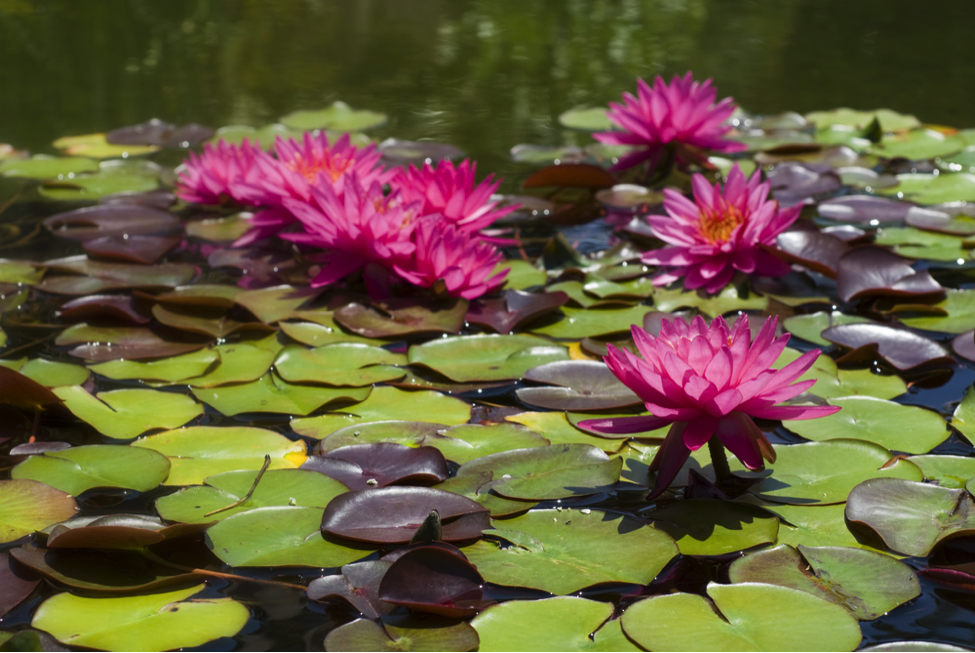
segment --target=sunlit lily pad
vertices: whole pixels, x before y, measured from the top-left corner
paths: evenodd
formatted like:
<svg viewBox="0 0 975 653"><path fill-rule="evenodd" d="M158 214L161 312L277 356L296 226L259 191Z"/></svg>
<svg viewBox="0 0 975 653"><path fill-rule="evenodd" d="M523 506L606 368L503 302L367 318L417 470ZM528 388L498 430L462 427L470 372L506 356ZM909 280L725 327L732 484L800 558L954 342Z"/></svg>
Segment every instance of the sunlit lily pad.
<svg viewBox="0 0 975 653"><path fill-rule="evenodd" d="M98 162L93 159L78 157L55 157L44 155L36 155L28 159L14 159L0 163L0 174L7 177L21 177L35 179L48 179L52 178L69 179L73 178L76 174L95 171L99 169Z"/></svg>
<svg viewBox="0 0 975 653"><path fill-rule="evenodd" d="M723 584L708 583L707 593L714 604L698 594L678 593L653 597L639 601L628 608L621 619L626 635L646 647L661 650L724 651L764 651L811 650L854 651L862 640L857 620L844 608L799 590L760 583Z"/></svg>
<svg viewBox="0 0 975 653"><path fill-rule="evenodd" d="M247 427L215 427L201 426L173 430L146 437L134 442L130 446L153 449L168 457L171 463L171 469L164 485L201 485L207 477L227 471L261 469L266 454L271 457L270 469L287 469L299 467L306 457L306 447L302 441L294 442L283 436L269 430Z"/></svg>
<svg viewBox="0 0 975 653"><path fill-rule="evenodd" d="M196 388L211 388L232 383L244 383L258 380L268 372L278 352L278 348L262 341L250 341L214 346L210 351L218 355L219 363L216 367L209 368L200 376L193 376L185 379L186 384Z"/></svg>
<svg viewBox="0 0 975 653"><path fill-rule="evenodd" d="M913 130L893 137L884 138L880 144L871 149L874 154L890 158L901 157L913 160L921 160L947 156L958 152L966 146L965 140L957 136L948 136L935 130L922 128Z"/></svg>
<svg viewBox="0 0 975 653"><path fill-rule="evenodd" d="M397 354L381 348L355 343L338 343L309 350L303 347L293 346L285 347L274 361L275 368L280 376L286 381L295 383L308 382L333 386L355 386L359 387L401 378L406 373L395 365L406 365L407 359L404 354Z"/></svg>
<svg viewBox="0 0 975 653"><path fill-rule="evenodd" d="M516 395L522 402L551 409L577 411L610 409L642 404L642 400L616 377L603 362L573 360L548 363L528 370L523 377L527 380L551 384L558 387L524 387L516 390Z"/></svg>
<svg viewBox="0 0 975 653"><path fill-rule="evenodd" d="M158 486L168 476L170 469L169 460L158 452L119 445L88 445L31 456L11 471L12 478L31 479L42 482L63 491L76 496L89 489L99 487L125 488L146 492Z"/></svg>
<svg viewBox="0 0 975 653"><path fill-rule="evenodd" d="M202 375L215 363L221 359L216 351L208 349L151 361L114 360L90 365L89 369L93 372L111 379L136 379L146 381L176 382Z"/></svg>
<svg viewBox="0 0 975 653"><path fill-rule="evenodd" d="M899 376L876 374L869 369L855 370L844 370L838 369L835 362L827 356L821 354L812 366L799 380L816 379L816 384L806 392L825 398L845 397L860 395L884 399L891 399L907 392L907 386ZM774 364L774 368L780 369L798 358L801 354L797 351L787 347Z"/></svg>
<svg viewBox="0 0 975 653"><path fill-rule="evenodd" d="M960 403L953 414L951 423L953 427L959 430L970 443L975 443L975 388L970 387L966 391Z"/></svg>
<svg viewBox="0 0 975 653"><path fill-rule="evenodd" d="M135 156L151 153L160 149L155 146L133 145L115 145L108 143L104 133L96 133L83 135L62 137L54 141L52 145L56 148L64 150L68 155L91 157L101 159Z"/></svg>
<svg viewBox="0 0 975 653"><path fill-rule="evenodd" d="M51 524L63 521L75 515L78 509L75 499L69 494L38 481L27 479L0 480L0 543L14 542L22 537Z"/></svg>
<svg viewBox="0 0 975 653"><path fill-rule="evenodd" d="M317 472L298 469L268 470L262 477L250 498L236 506L225 510L220 510L234 504L245 497L252 486L257 475L255 471L229 471L206 478L206 485L183 488L178 492L162 497L156 501L156 509L164 520L188 523L205 523L221 520L238 513L260 507L281 506L295 506L324 508L333 497L349 490L342 483Z"/></svg>
<svg viewBox="0 0 975 653"><path fill-rule="evenodd" d="M907 406L884 400L870 397L848 397L830 399L829 404L842 407L838 413L814 420L784 421L783 426L810 440L821 441L842 438L858 439L876 443L887 449L912 453L926 453L945 440L950 434L943 418L935 412L915 406Z"/></svg>
<svg viewBox="0 0 975 653"><path fill-rule="evenodd" d="M343 446L386 442L395 443L413 447L424 446L426 438L430 436L439 437L438 433L447 427L443 424L397 420L386 420L352 425L337 430L320 441L316 451L326 453Z"/></svg>
<svg viewBox="0 0 975 653"><path fill-rule="evenodd" d="M561 309L564 314L561 320L549 325L532 328L533 332L557 338L578 340L587 337L595 337L624 332L628 332L633 324L641 324L644 315L653 308L643 305L638 305L630 308L604 308L584 309L565 306Z"/></svg>
<svg viewBox="0 0 975 653"><path fill-rule="evenodd" d="M495 268L495 272L508 268L509 270L508 274L505 278L504 288L509 289L523 290L537 286L544 285L547 280L547 273L543 270L539 269L527 261L519 260L504 260Z"/></svg>
<svg viewBox="0 0 975 653"><path fill-rule="evenodd" d="M741 504L732 504L712 499L689 499L664 506L646 514L658 529L667 533L676 540L681 553L685 555L721 555L775 541L779 526L776 518L757 508Z"/></svg>
<svg viewBox="0 0 975 653"><path fill-rule="evenodd" d="M510 450L547 446L550 441L530 430L519 425L507 423L497 424L466 424L454 426L441 431L441 438L426 437L421 444L437 447L448 460L462 464L483 456Z"/></svg>
<svg viewBox="0 0 975 653"><path fill-rule="evenodd" d="M975 290L967 289L947 289L945 299L934 305L938 308L944 309L948 314L943 316L931 316L909 317L902 320L906 325L914 328L958 334L970 330L975 322Z"/></svg>
<svg viewBox="0 0 975 653"><path fill-rule="evenodd" d="M558 120L561 125L568 128L591 132L600 131L609 131L614 126L607 116L607 109L603 107L588 108L584 107L580 107L566 111L559 115Z"/></svg>
<svg viewBox="0 0 975 653"><path fill-rule="evenodd" d="M464 496L478 503L490 511L492 517L504 517L523 513L536 506L538 502L513 499L508 498L491 491L490 484L493 477L493 472L486 471L475 474L453 477L437 485L436 488Z"/></svg>
<svg viewBox="0 0 975 653"><path fill-rule="evenodd" d="M347 329L361 336L371 338L387 338L411 335L429 335L447 333L459 333L468 309L468 301L461 299L453 299L446 301L434 301L405 298L380 302L373 306L353 302L335 311L334 316L335 321Z"/></svg>
<svg viewBox="0 0 975 653"><path fill-rule="evenodd" d="M903 114L887 109L878 109L874 111L862 111L846 108L841 108L828 111L817 111L806 114L805 118L816 125L819 130L835 125L860 129L866 128L875 119L879 122L882 129L887 132L909 130L920 126L918 119L914 115Z"/></svg>
<svg viewBox="0 0 975 653"><path fill-rule="evenodd" d="M38 192L47 199L62 201L77 201L94 200L109 195L125 192L142 192L154 190L159 184L159 167L152 163L131 161L108 161L102 163L98 172L80 174L68 179L44 182Z"/></svg>
<svg viewBox="0 0 975 653"><path fill-rule="evenodd" d="M80 419L90 424L103 434L116 439L132 439L152 429L170 429L178 427L203 414L203 407L188 397L180 394L137 388L102 392L95 396L91 395L82 386L63 386L55 389L55 393L65 402L65 406Z"/></svg>
<svg viewBox="0 0 975 653"><path fill-rule="evenodd" d="M0 361L0 365L16 370L27 377L46 387L51 388L66 385L79 385L85 382L89 375L86 369L78 365L40 358L35 358L21 365L16 361Z"/></svg>
<svg viewBox="0 0 975 653"><path fill-rule="evenodd" d="M48 632L64 644L110 651L165 650L199 646L214 639L232 636L242 629L250 617L250 610L243 604L228 598L215 599L205 598L186 600L205 589L204 584L165 593L115 598L87 598L64 593L53 596L40 605L30 625Z"/></svg>
<svg viewBox="0 0 975 653"><path fill-rule="evenodd" d="M508 601L487 609L472 620L471 624L478 633L481 651L511 651L556 650L567 652L590 651L637 651L641 650L623 634L619 620L608 621L613 612L613 604L574 597L557 597L532 601Z"/></svg>
<svg viewBox="0 0 975 653"><path fill-rule="evenodd" d="M947 202L964 201L975 201L975 175L968 173L944 173L936 175L921 173L909 173L897 175L898 185L890 188L878 189L878 193L895 196L923 204L939 204Z"/></svg>
<svg viewBox="0 0 975 653"><path fill-rule="evenodd" d="M362 490L393 485L428 486L435 485L447 479L450 474L445 458L439 450L431 446L410 447L401 443L381 443L359 444L350 445L327 452L320 456L310 456L301 469L314 470L340 481L352 490Z"/></svg>
<svg viewBox="0 0 975 653"><path fill-rule="evenodd" d="M569 359L568 352L564 347L542 338L529 335L477 335L433 340L425 344L412 346L409 351L409 362L427 367L455 381L461 382L518 379L529 369L548 362Z"/></svg>
<svg viewBox="0 0 975 653"><path fill-rule="evenodd" d="M870 323L869 319L854 315L845 314L837 311L830 313L821 311L816 313L797 315L787 318L782 322L782 326L792 334L822 347L828 347L831 343L820 336L821 332L835 325L857 323Z"/></svg>
<svg viewBox="0 0 975 653"><path fill-rule="evenodd" d="M26 261L20 261L4 259L0 259L0 282L10 284L16 284L33 285L39 282L44 274L43 268Z"/></svg>
<svg viewBox="0 0 975 653"><path fill-rule="evenodd" d="M298 433L305 436L320 439L343 427L368 422L387 420L392 418L410 421L430 420L447 425L463 424L470 419L471 405L461 400L433 391L405 391L390 387L376 387L366 400L338 412L330 413L315 417L292 420L291 426Z"/></svg>
<svg viewBox="0 0 975 653"><path fill-rule="evenodd" d="M265 412L298 415L306 415L331 402L340 401L361 402L369 396L372 387L358 388L335 388L287 383L276 374L271 373L254 382L213 388L193 388L193 394L200 400L212 406L225 415Z"/></svg>
<svg viewBox="0 0 975 653"><path fill-rule="evenodd" d="M355 110L345 103L340 101L336 101L326 108L319 110L312 110L296 111L280 118L280 122L288 128L304 131L319 129L342 132L347 131L361 131L382 125L387 119L386 114L365 110Z"/></svg>
<svg viewBox="0 0 975 653"><path fill-rule="evenodd" d="M846 515L849 520L868 526L875 531L893 551L913 556L927 556L939 542L951 536L975 534L975 501L966 490L949 488L898 479L878 479L862 482L851 493L846 506Z"/></svg>
<svg viewBox="0 0 975 653"><path fill-rule="evenodd" d="M215 554L225 562L236 567L256 566L261 567L288 566L323 567L338 567L366 556L375 549L327 540L320 533L322 508L277 506L256 508L230 516L207 530L207 536Z"/></svg>
<svg viewBox="0 0 975 653"><path fill-rule="evenodd" d="M419 651L471 651L478 648L478 633L467 623L444 619L438 620L425 615L411 619L401 615L383 617L383 624L363 617L330 630L324 641L326 651L379 651L392 652Z"/></svg>
<svg viewBox="0 0 975 653"><path fill-rule="evenodd" d="M964 488L967 482L975 478L975 458L963 456L945 455L921 455L908 457L909 461L917 465L922 471L925 479L935 480L941 487L958 488Z"/></svg>
<svg viewBox="0 0 975 653"><path fill-rule="evenodd" d="M769 512L778 516L780 520L777 544L790 544L793 548L800 545L809 546L832 546L874 549L859 532L851 531L845 519L845 504L815 505L794 505L763 502L757 498L752 501Z"/></svg>
<svg viewBox="0 0 975 653"><path fill-rule="evenodd" d="M260 320L267 324L271 324L291 316L303 304L311 300L319 294L319 290L308 288L296 288L292 286L284 285L268 288L245 291L234 296L235 301L249 310Z"/></svg>
<svg viewBox="0 0 975 653"><path fill-rule="evenodd" d="M571 420L564 412L527 412L505 417L506 421L513 422L526 426L548 440L553 444L585 444L597 447L607 452L614 452L619 450L625 438L619 439L615 438L611 439L588 433L574 425L575 418L583 419L595 417L596 415L573 414Z"/></svg>
<svg viewBox="0 0 975 653"><path fill-rule="evenodd" d="M259 143L263 149L268 150L274 146L276 137L280 136L285 139L302 139L303 130L291 129L280 123L271 123L260 128L244 125L230 125L219 128L214 136L209 142L214 145L223 140L230 144L239 145L246 139L252 144Z"/></svg>
<svg viewBox="0 0 975 653"><path fill-rule="evenodd" d="M503 585L532 587L563 595L603 582L648 584L679 551L671 538L655 528L643 525L627 517L595 510L582 512L576 509L563 510L537 510L495 524L504 529L526 533L539 542L528 547L516 546L501 549L496 543L483 540L462 549L488 582ZM607 555L606 544L613 541L612 555Z"/></svg>
<svg viewBox="0 0 975 653"><path fill-rule="evenodd" d="M730 284L715 295L711 296L693 291L687 291L680 289L657 288L653 294L655 310L670 312L683 307L696 308L708 317L715 317L732 311L753 310L763 310L768 304L768 298L753 293L746 298L740 296L737 288Z"/></svg>

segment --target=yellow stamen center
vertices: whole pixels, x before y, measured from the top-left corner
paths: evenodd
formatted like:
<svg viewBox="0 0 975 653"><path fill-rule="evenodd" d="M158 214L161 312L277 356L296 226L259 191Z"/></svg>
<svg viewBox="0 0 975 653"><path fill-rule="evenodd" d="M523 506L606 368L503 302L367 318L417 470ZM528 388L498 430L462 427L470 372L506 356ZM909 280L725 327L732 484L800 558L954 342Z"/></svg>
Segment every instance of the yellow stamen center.
<svg viewBox="0 0 975 653"><path fill-rule="evenodd" d="M716 213L701 211L699 215L699 232L708 242L715 244L727 242L735 228L745 222L744 216L736 207L726 206L723 211Z"/></svg>

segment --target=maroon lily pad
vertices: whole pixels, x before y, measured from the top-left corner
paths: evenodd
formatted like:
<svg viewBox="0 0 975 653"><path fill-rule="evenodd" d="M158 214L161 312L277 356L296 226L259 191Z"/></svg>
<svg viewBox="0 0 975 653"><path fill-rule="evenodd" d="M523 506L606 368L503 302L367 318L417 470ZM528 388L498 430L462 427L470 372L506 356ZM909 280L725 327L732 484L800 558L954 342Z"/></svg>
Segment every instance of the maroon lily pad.
<svg viewBox="0 0 975 653"><path fill-rule="evenodd" d="M148 328L140 327L125 327L105 328L90 326L83 323L66 329L55 340L56 345L61 346L78 344L67 353L75 357L97 362L120 359L137 360L169 357L199 349L206 346L207 342L178 342L165 340Z"/></svg>
<svg viewBox="0 0 975 653"><path fill-rule="evenodd" d="M44 221L44 226L56 235L83 242L111 235L146 235L163 234L180 229L180 221L170 213L147 205L118 203L92 206L53 215Z"/></svg>
<svg viewBox="0 0 975 653"><path fill-rule="evenodd" d="M182 236L163 236L121 235L115 234L89 240L84 242L83 247L88 254L99 258L151 265L182 242Z"/></svg>
<svg viewBox="0 0 975 653"><path fill-rule="evenodd" d="M912 331L880 324L867 323L837 325L824 330L821 335L828 341L854 350L873 351L892 366L901 371L911 370L922 366L954 363L947 350L933 341Z"/></svg>
<svg viewBox="0 0 975 653"><path fill-rule="evenodd" d="M14 447L10 450L9 455L16 458L47 453L48 452L62 451L71 448L71 444L67 442L53 441L39 441L35 442L29 442L23 443Z"/></svg>
<svg viewBox="0 0 975 653"><path fill-rule="evenodd" d="M137 550L173 538L198 533L205 529L208 524L176 524L168 526L157 518L132 514L114 514L103 516L75 517L52 527L48 533L46 545L48 549L100 549Z"/></svg>
<svg viewBox="0 0 975 653"><path fill-rule="evenodd" d="M952 342L952 347L956 354L974 362L975 360L975 331L971 330L956 336Z"/></svg>
<svg viewBox="0 0 975 653"><path fill-rule="evenodd" d="M938 568L928 568L917 571L920 575L943 584L951 585L957 588L970 592L975 592L975 575L966 572L958 569Z"/></svg>
<svg viewBox="0 0 975 653"><path fill-rule="evenodd" d="M868 239L868 233L862 229L851 225L833 225L822 229L821 233L827 234L836 237L849 244L858 244L867 239Z"/></svg>
<svg viewBox="0 0 975 653"><path fill-rule="evenodd" d="M462 329L468 306L467 300L456 298L446 301L441 301L423 298L403 298L377 302L370 306L354 302L339 309L334 313L334 320L354 333L371 338L384 338L411 335L431 335L445 333L456 334Z"/></svg>
<svg viewBox="0 0 975 653"><path fill-rule="evenodd" d="M237 283L243 288L260 288L283 283L303 281L303 273L297 269L297 263L290 252L261 248L234 248L217 250L208 255L208 264L212 267L232 267L241 270L245 276Z"/></svg>
<svg viewBox="0 0 975 653"><path fill-rule="evenodd" d="M108 290L129 289L167 289L186 284L198 273L198 269L193 265L182 263L165 263L157 265L142 265L102 262L92 260L86 257L73 257L44 263L52 270L74 274L53 276L49 274L36 288L57 294L74 295L88 295Z"/></svg>
<svg viewBox="0 0 975 653"><path fill-rule="evenodd" d="M8 552L0 552L0 619L33 593L34 589L40 584L41 578L35 573L28 569L21 566L13 560Z"/></svg>
<svg viewBox="0 0 975 653"><path fill-rule="evenodd" d="M776 249L771 251L787 262L798 264L832 278L836 278L836 271L840 258L849 250L849 246L840 238L817 231L800 231L796 230L783 233L776 238Z"/></svg>
<svg viewBox="0 0 975 653"><path fill-rule="evenodd" d="M73 322L104 319L116 324L142 325L150 323L150 318L138 307L133 297L121 295L94 295L76 299L63 304L56 315L64 321Z"/></svg>
<svg viewBox="0 0 975 653"><path fill-rule="evenodd" d="M860 246L852 249L841 257L837 266L837 292L843 301L879 296L903 297L932 299L944 294L944 288L934 280L926 269L916 273L905 259L886 249L876 246Z"/></svg>
<svg viewBox="0 0 975 653"><path fill-rule="evenodd" d="M477 570L467 559L460 550L438 546L419 546L413 548L397 559L387 571L380 584L378 597L382 601L417 611L435 614L446 617L461 619L470 617L493 602L484 600L483 589L484 580Z"/></svg>
<svg viewBox="0 0 975 653"><path fill-rule="evenodd" d="M902 222L906 220L911 209L918 208L908 203L871 195L849 195L826 200L820 203L817 208L819 214L826 218L841 222L876 225Z"/></svg>
<svg viewBox="0 0 975 653"><path fill-rule="evenodd" d="M49 406L62 403L62 400L49 389L30 378L12 369L0 366L0 403L7 404L26 410L43 410Z"/></svg>
<svg viewBox="0 0 975 653"><path fill-rule="evenodd" d="M599 189L612 187L616 182L616 178L600 166L584 163L563 163L559 165L548 166L537 171L528 177L523 184L523 188L546 187L565 187Z"/></svg>
<svg viewBox="0 0 975 653"><path fill-rule="evenodd" d="M210 307L228 310L235 306L237 296L245 291L237 286L222 284L193 284L195 285L184 286L156 295L150 295L137 290L135 294L150 300L166 304L195 307Z"/></svg>
<svg viewBox="0 0 975 653"><path fill-rule="evenodd" d="M478 503L456 494L431 488L395 486L344 493L331 500L323 513L322 530L326 533L358 541L383 544L409 542L417 529L434 509L439 512L443 526L442 537L444 541L459 541L478 538L483 530L490 527L490 512Z"/></svg>
<svg viewBox="0 0 975 653"><path fill-rule="evenodd" d="M944 212L928 209L919 209L909 213L905 221L910 225L923 230L958 236L968 236L975 235L975 219L954 217Z"/></svg>
<svg viewBox="0 0 975 653"><path fill-rule="evenodd" d="M488 327L501 334L511 333L517 328L559 308L567 302L569 297L566 293L559 291L548 293L531 293L513 289L505 290L504 298L478 299L471 303L466 316L467 322Z"/></svg>
<svg viewBox="0 0 975 653"><path fill-rule="evenodd" d="M150 145L171 148L185 147L208 140L214 136L214 130L195 123L190 123L179 127L154 118L146 122L116 129L107 133L105 137L108 143L120 145Z"/></svg>
<svg viewBox="0 0 975 653"><path fill-rule="evenodd" d="M374 443L350 445L337 448L319 457L311 456L303 463L301 468L315 470L340 481L353 490L360 490L391 485L434 485L447 479L449 473L444 455L437 449L429 446L411 447L394 443Z"/></svg>
<svg viewBox="0 0 975 653"><path fill-rule="evenodd" d="M383 614L387 614L394 609L393 605L380 601L379 596L380 581L393 562L384 560L375 560L349 564L343 566L340 573L316 579L310 582L307 589L307 596L313 600L340 598L344 599L369 619L377 619Z"/></svg>
<svg viewBox="0 0 975 653"><path fill-rule="evenodd" d="M522 402L556 410L583 411L609 409L641 404L642 400L618 379L604 363L595 361L571 360L548 363L528 370L524 376L526 380L550 384L561 387L529 387L516 389L516 394Z"/></svg>
<svg viewBox="0 0 975 653"><path fill-rule="evenodd" d="M773 196L784 206L790 206L801 203L808 198L833 192L841 188L843 184L839 176L831 166L823 164L806 164L795 162L785 162L775 167L768 175L768 180L771 185Z"/></svg>
<svg viewBox="0 0 975 653"><path fill-rule="evenodd" d="M165 210L174 205L178 200L177 196L168 190L156 189L156 190L141 192L125 192L108 195L99 198L98 203L104 205L131 205L151 207Z"/></svg>

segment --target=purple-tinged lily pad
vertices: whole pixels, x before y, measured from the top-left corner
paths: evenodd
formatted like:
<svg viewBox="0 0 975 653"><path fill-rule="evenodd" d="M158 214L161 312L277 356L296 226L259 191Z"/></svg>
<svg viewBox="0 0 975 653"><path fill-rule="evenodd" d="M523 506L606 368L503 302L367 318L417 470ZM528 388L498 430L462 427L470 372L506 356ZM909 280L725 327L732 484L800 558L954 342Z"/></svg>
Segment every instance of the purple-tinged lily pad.
<svg viewBox="0 0 975 653"><path fill-rule="evenodd" d="M114 235L131 237L136 236L165 234L179 229L180 221L168 212L147 206L128 204L104 204L56 214L44 220L45 227L56 235L83 242Z"/></svg>
<svg viewBox="0 0 975 653"><path fill-rule="evenodd" d="M975 235L975 220L966 216L953 216L947 213L931 209L924 209L910 212L906 219L907 224L917 228L938 233L960 236L970 236Z"/></svg>
<svg viewBox="0 0 975 653"><path fill-rule="evenodd" d="M914 205L908 203L870 195L849 195L830 199L822 202L818 205L817 210L820 215L833 221L860 224L875 225L904 222Z"/></svg>
<svg viewBox="0 0 975 653"><path fill-rule="evenodd" d="M773 196L784 206L790 206L801 203L810 198L834 192L843 186L839 176L831 166L823 164L806 164L795 162L785 162L775 167L768 175L768 181L771 185Z"/></svg>
<svg viewBox="0 0 975 653"><path fill-rule="evenodd" d="M637 214L645 214L649 212L650 207L662 204L664 198L663 193L651 190L643 186L632 184L618 184L608 189L600 190L595 193L595 199L608 209L613 211Z"/></svg>
<svg viewBox="0 0 975 653"><path fill-rule="evenodd" d="M490 527L490 512L478 503L459 495L431 488L413 487L388 487L347 493L334 498L325 510L321 527L323 532L353 540L380 544L409 542L416 530L433 510L437 510L443 522L443 541L459 541L478 538L483 530Z"/></svg>
<svg viewBox="0 0 975 653"><path fill-rule="evenodd" d="M911 556L928 556L938 543L949 537L975 534L975 500L966 490L949 488L898 479L871 479L855 487L849 497L846 509L846 518L873 529L891 550Z"/></svg>
<svg viewBox="0 0 975 653"><path fill-rule="evenodd" d="M187 147L208 140L214 136L214 130L195 123L186 124L179 127L154 118L146 122L116 129L105 134L105 139L109 144L120 145L134 145L157 146L171 148Z"/></svg>
<svg viewBox="0 0 975 653"><path fill-rule="evenodd" d="M0 404L8 404L26 410L40 411L48 407L62 402L61 398L43 385L19 372L4 366L0 366Z"/></svg>
<svg viewBox="0 0 975 653"><path fill-rule="evenodd" d="M203 526L188 526L180 524L168 526L157 518L142 515L126 514L112 514L103 516L76 517L46 529L47 540L45 545L50 549L111 549L116 550L141 549L168 539L202 532Z"/></svg>
<svg viewBox="0 0 975 653"><path fill-rule="evenodd" d="M378 595L379 600L415 611L435 614L450 618L469 618L492 603L483 597L484 578L459 550L452 551L441 546L417 546L394 561L381 580Z"/></svg>
<svg viewBox="0 0 975 653"><path fill-rule="evenodd" d="M287 282L292 283L302 282L306 280L304 273L298 269L298 263L290 252L280 250L255 248L230 248L213 251L207 258L208 263L212 268L229 267L240 269L244 276L239 280L238 285L250 289L262 288Z"/></svg>
<svg viewBox="0 0 975 653"><path fill-rule="evenodd" d="M776 240L776 254L788 262L798 264L834 279L840 258L849 250L849 246L839 238L817 231L794 230L779 234Z"/></svg>
<svg viewBox="0 0 975 653"><path fill-rule="evenodd" d="M548 363L530 369L523 375L526 380L550 384L561 387L529 387L516 389L516 394L522 402L556 410L582 411L611 409L641 404L642 400L621 382L616 377L603 362L572 360Z"/></svg>
<svg viewBox="0 0 975 653"><path fill-rule="evenodd" d="M119 295L93 295L76 299L63 304L56 314L60 319L70 322L105 319L115 324L142 325L150 323L150 319L146 311L142 310L131 296Z"/></svg>
<svg viewBox="0 0 975 653"><path fill-rule="evenodd" d="M912 370L923 366L952 364L954 361L946 349L933 341L910 330L873 323L855 323L833 326L822 331L822 338L830 342L856 351L868 347L892 366L901 371Z"/></svg>
<svg viewBox="0 0 975 653"><path fill-rule="evenodd" d="M40 584L41 578L34 572L15 563L8 552L0 552L0 619L33 593L34 589Z"/></svg>
<svg viewBox="0 0 975 653"><path fill-rule="evenodd" d="M342 598L348 602L368 619L378 619L381 615L390 613L396 606L380 601L379 596L380 581L393 563L384 559L348 564L342 567L340 573L322 577L309 582L307 594L310 599L315 600Z"/></svg>
<svg viewBox="0 0 975 653"><path fill-rule="evenodd" d="M467 322L488 327L500 334L509 334L517 328L561 307L569 300L569 296L563 292L532 293L510 289L505 291L503 298L487 299L478 299L471 302L466 317Z"/></svg>
<svg viewBox="0 0 975 653"><path fill-rule="evenodd" d="M425 163L432 164L444 159L455 161L459 161L464 158L464 152L453 145L429 141L408 141L395 138L388 138L377 145L377 150L381 153L383 162L390 166L399 166L406 167L409 163L419 167Z"/></svg>
<svg viewBox="0 0 975 653"><path fill-rule="evenodd" d="M55 276L50 274L38 285L39 289L56 294L75 295L88 295L109 290L128 289L168 289L187 283L199 272L195 266L183 263L166 263L155 265L145 265L114 263L95 261L83 256L44 262L50 269L74 274L59 275Z"/></svg>
<svg viewBox="0 0 975 653"><path fill-rule="evenodd" d="M414 298L407 299L392 299L369 306L357 303L352 303L337 310L334 314L334 320L357 335L372 338L398 337L409 335L429 335L446 333L451 334L460 332L468 309L468 301L461 299L452 299L445 302Z"/></svg>
<svg viewBox="0 0 975 653"><path fill-rule="evenodd" d="M84 250L91 256L101 259L149 265L154 263L182 242L182 236L111 235L85 241L83 245Z"/></svg>
<svg viewBox="0 0 975 653"><path fill-rule="evenodd" d="M917 272L908 264L907 260L888 250L877 246L862 246L850 250L840 258L837 268L837 292L843 301L877 296L904 297L915 299L934 299L944 295L945 289L933 279L927 269Z"/></svg>
<svg viewBox="0 0 975 653"><path fill-rule="evenodd" d="M180 330L215 338L222 339L233 333L246 330L267 332L274 331L273 327L266 325L262 322L241 322L229 317L224 309L195 306L182 309L175 307L170 308L157 303L152 309L152 314L159 323Z"/></svg>
<svg viewBox="0 0 975 653"><path fill-rule="evenodd" d="M952 342L952 347L955 353L971 361L975 361L975 330L970 330L955 337Z"/></svg>
<svg viewBox="0 0 975 653"><path fill-rule="evenodd" d="M449 474L445 458L438 449L428 446L412 447L394 443L376 443L344 446L317 457L312 455L301 468L317 471L340 481L353 490L360 490L391 485L410 485L431 486L446 480Z"/></svg>

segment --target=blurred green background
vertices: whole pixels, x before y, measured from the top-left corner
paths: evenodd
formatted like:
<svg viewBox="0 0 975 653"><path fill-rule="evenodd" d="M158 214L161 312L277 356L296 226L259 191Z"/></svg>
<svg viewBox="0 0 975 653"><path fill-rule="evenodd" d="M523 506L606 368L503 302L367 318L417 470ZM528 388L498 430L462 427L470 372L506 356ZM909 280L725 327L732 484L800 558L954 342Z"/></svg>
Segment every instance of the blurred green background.
<svg viewBox="0 0 975 653"><path fill-rule="evenodd" d="M917 115L926 122L975 127L975 95L970 30L975 21L975 3L959 1L925 5L909 0L0 0L0 141L35 151L50 151L50 141L63 135L102 131L156 117L179 123L193 121L216 127L228 124L263 125L295 109L319 108L335 100L388 113L391 121L373 135L451 142L481 161L481 170L511 171L506 152L517 142L559 143L576 137L558 127L556 116L575 105L601 105L636 87L633 79L693 71L698 78L714 77L720 96L731 95L749 112L805 111L843 106L866 109L885 106Z"/></svg>

